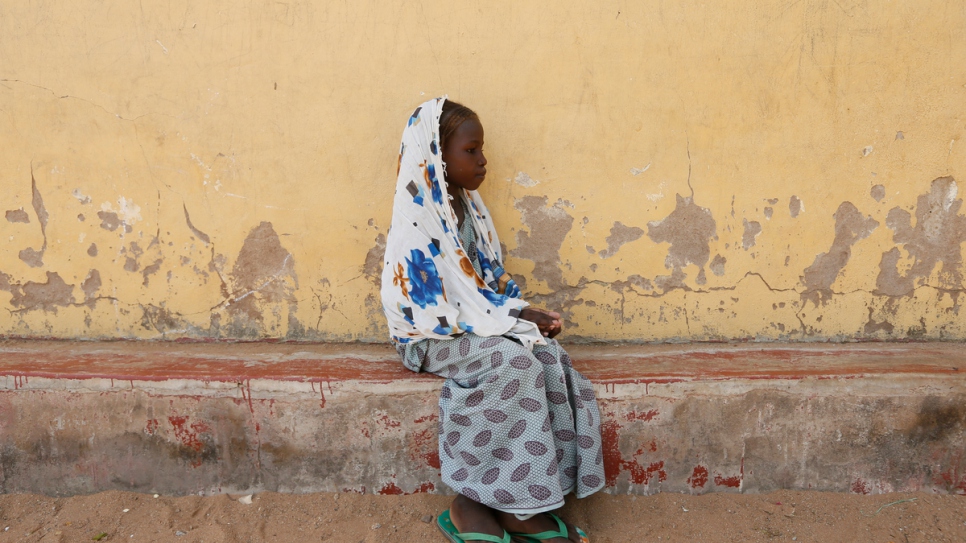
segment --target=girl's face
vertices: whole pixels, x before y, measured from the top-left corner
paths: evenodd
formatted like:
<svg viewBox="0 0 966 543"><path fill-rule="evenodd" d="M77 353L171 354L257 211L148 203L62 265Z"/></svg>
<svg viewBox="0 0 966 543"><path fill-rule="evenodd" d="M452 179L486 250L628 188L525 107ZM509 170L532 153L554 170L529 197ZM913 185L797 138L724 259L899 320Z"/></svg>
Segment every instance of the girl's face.
<svg viewBox="0 0 966 543"><path fill-rule="evenodd" d="M443 149L442 158L446 165L445 178L449 186L454 186L469 190L477 190L485 178L487 161L483 153L484 133L481 123L477 120L469 119L459 125L453 135L449 137Z"/></svg>

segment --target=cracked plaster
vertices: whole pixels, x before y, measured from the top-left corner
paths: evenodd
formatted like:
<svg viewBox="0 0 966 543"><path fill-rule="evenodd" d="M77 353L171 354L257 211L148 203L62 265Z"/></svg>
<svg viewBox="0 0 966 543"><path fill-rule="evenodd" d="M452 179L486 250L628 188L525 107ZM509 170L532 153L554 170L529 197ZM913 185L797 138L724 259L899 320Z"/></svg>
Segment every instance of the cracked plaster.
<svg viewBox="0 0 966 543"><path fill-rule="evenodd" d="M499 82L477 82L472 103L487 123L492 173L482 191L494 211L512 266L531 301L564 311L571 339L631 341L706 339L818 339L966 338L961 318L963 215L955 181L964 166L959 127L947 112L962 102L961 89L936 84L931 74L966 64L966 53L944 42L928 17L896 19L885 11L865 14L874 31L861 42L841 38L853 29L851 19L822 4L783 8L767 3L754 13L727 14L712 6L707 17L733 16L748 28L774 28L782 47L762 48L759 39L739 44L718 62L701 61L700 47L728 37L714 30L693 43L671 36L668 49L631 61L666 74L667 83L655 87L636 75L575 72L567 57L592 65L596 54L579 43L534 44L511 32L496 42L484 32L503 26L484 14L473 37L486 45L521 50L554 46L538 79L557 82L551 94L540 86L520 90L526 108L494 98L507 95ZM340 78L349 54L369 55L379 43L357 42L349 29L319 33L319 20L299 11L285 25L302 25L289 44L271 40L280 23L269 13L231 13L226 9L186 10L181 22L160 8L117 5L103 27L47 12L37 36L56 30L71 47L43 43L11 22L31 19L30 6L16 7L0 24L0 51L13 51L0 74L0 135L8 145L0 161L7 221L1 221L0 334L65 337L244 337L384 341L377 281L385 236L373 224L387 224L391 170L382 159L398 136L390 111L405 111L425 93L456 92L444 72L438 88L403 89L374 110L348 89L309 99L291 89ZM350 88L385 88L385 82L407 80L394 64L374 57L350 77ZM338 55L296 84L287 79L309 35ZM407 5L391 15L357 5L325 16L367 26L419 20ZM589 35L612 49L641 50L641 37L603 28L603 19L577 9ZM482 48L480 67L524 74L513 55L487 56ZM931 56L921 57L895 37L913 25ZM133 34L116 38L113 29L136 26L163 33L144 44ZM746 61L757 68L744 87L726 77ZM628 10L620 19L659 33L658 24ZM407 41L414 59L436 57L434 46ZM613 98L614 88L631 87L641 108ZM877 57L885 47L891 58L872 67L845 60ZM449 66L466 59L450 50L438 58ZM877 103L867 104L865 87L877 89ZM86 62L98 76L81 75L76 68ZM645 164L646 175L627 175L628 168ZM646 197L678 191L675 201ZM715 81L717 97L704 96L709 81ZM926 109L905 99L922 95ZM803 31L800 20L821 21ZM804 51L784 58L773 51Z"/></svg>

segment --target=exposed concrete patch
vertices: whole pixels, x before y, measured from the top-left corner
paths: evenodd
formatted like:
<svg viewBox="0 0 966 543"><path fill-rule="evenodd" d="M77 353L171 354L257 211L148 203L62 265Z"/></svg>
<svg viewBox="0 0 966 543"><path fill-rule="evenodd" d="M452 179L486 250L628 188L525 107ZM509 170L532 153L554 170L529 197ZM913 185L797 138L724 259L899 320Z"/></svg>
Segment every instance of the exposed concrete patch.
<svg viewBox="0 0 966 543"><path fill-rule="evenodd" d="M570 285L564 282L559 254L565 239L573 225L574 219L564 208L572 205L567 201L560 199L548 207L548 198L544 196L526 196L516 201L514 207L521 212L521 221L530 231L517 231L517 247L508 253L512 256L534 261L533 279L541 280L547 283L549 293L528 293L527 300L535 306L550 309L560 313L568 329L576 328L580 325L571 319L573 307L585 303L580 296L586 287L587 279L581 276L576 285ZM527 292L529 288L527 277L521 274L514 274L514 278L521 290ZM503 254L507 254L506 248L502 246ZM589 221L585 216L584 225Z"/></svg>
<svg viewBox="0 0 966 543"><path fill-rule="evenodd" d="M626 288L635 287L644 291L652 291L654 288L650 280L639 275L635 274L630 276L624 281L616 281L611 284L611 288L616 291L621 292Z"/></svg>
<svg viewBox="0 0 966 543"><path fill-rule="evenodd" d="M756 244L756 238L762 231L762 227L760 223L756 221L748 221L747 219L743 219L743 225L744 229L742 237L742 245L744 250L747 251Z"/></svg>
<svg viewBox="0 0 966 543"><path fill-rule="evenodd" d="M32 206L37 216L43 238L43 242L42 247L38 250L31 248L25 248L19 252L19 258L31 267L43 267L43 257L47 247L46 227L48 222L48 213L44 205L42 195L38 189L31 165L31 174Z"/></svg>
<svg viewBox="0 0 966 543"><path fill-rule="evenodd" d="M772 218L773 214L774 211L772 207L768 206L767 205L764 209L764 214L766 219L770 220Z"/></svg>
<svg viewBox="0 0 966 543"><path fill-rule="evenodd" d="M142 270L142 274L143 278L142 286L146 287L149 286L149 276L157 273L160 269L163 259L158 258L152 264L147 266Z"/></svg>
<svg viewBox="0 0 966 543"><path fill-rule="evenodd" d="M96 294L102 285L101 277L98 270L92 268L81 285L81 289L85 295L85 299L84 303L89 307L93 308L97 298Z"/></svg>
<svg viewBox="0 0 966 543"><path fill-rule="evenodd" d="M198 239L202 241L207 245L211 243L209 236L195 227L192 222L185 204L183 204L183 208L186 222L189 229Z"/></svg>
<svg viewBox="0 0 966 543"><path fill-rule="evenodd" d="M725 272L725 266L727 259L719 254L716 254L710 263L709 268L715 276L723 276Z"/></svg>
<svg viewBox="0 0 966 543"><path fill-rule="evenodd" d="M375 289L367 294L364 302L368 317L368 329L371 336L385 335L385 320L383 315L380 292L381 286L381 277L384 266L384 258L386 247L386 236L380 232L374 240L375 244L367 253L363 268L363 273ZM321 322L324 314L329 307L331 303L323 303L320 296L317 292L315 295L319 304L319 322ZM370 227L374 222L370 220Z"/></svg>
<svg viewBox="0 0 966 543"><path fill-rule="evenodd" d="M514 182L521 186L526 187L532 187L538 185L539 181L533 179L526 173L521 171L514 177Z"/></svg>
<svg viewBox="0 0 966 543"><path fill-rule="evenodd" d="M112 232L123 226L126 233L130 233L132 231L132 227L124 223L115 212L109 211L99 211L97 214L101 221L100 227L104 229Z"/></svg>
<svg viewBox="0 0 966 543"><path fill-rule="evenodd" d="M874 310L872 307L868 307L869 319L865 324L863 329L865 336L872 336L881 330L887 334L892 334L894 327L890 322L886 321L878 322L874 320L873 315Z"/></svg>
<svg viewBox="0 0 966 543"><path fill-rule="evenodd" d="M29 216L22 207L14 210L7 210L5 213L5 217L8 222L15 223L29 223Z"/></svg>
<svg viewBox="0 0 966 543"><path fill-rule="evenodd" d="M801 200L796 196L794 195L790 197L789 204L789 210L791 218L796 218L804 210L804 206Z"/></svg>
<svg viewBox="0 0 966 543"><path fill-rule="evenodd" d="M885 196L885 188L882 184L878 184L873 186L870 190L870 195L876 202L880 202Z"/></svg>
<svg viewBox="0 0 966 543"><path fill-rule="evenodd" d="M377 290L381 288L381 278L384 265L384 258L386 247L386 236L380 232L375 239L375 244L367 253L363 268L363 272L370 282L375 286Z"/></svg>
<svg viewBox="0 0 966 543"><path fill-rule="evenodd" d="M163 335L168 332L186 328L180 315L170 311L163 304L159 307L151 304L141 305L142 311L141 326L148 330L155 330Z"/></svg>
<svg viewBox="0 0 966 543"><path fill-rule="evenodd" d="M833 215L835 219L835 236L831 247L828 252L817 255L812 265L805 269L802 281L807 289L800 295L803 301L812 300L817 307L820 302L825 303L832 294L830 288L838 275L848 262L851 255L851 246L871 233L880 224L870 217L863 217L861 213L851 202L846 201L842 203Z"/></svg>
<svg viewBox="0 0 966 543"><path fill-rule="evenodd" d="M139 245L136 241L132 241L128 250L124 252L129 255L125 257L124 269L129 272L133 273L139 271L140 268L139 259L143 252Z"/></svg>
<svg viewBox="0 0 966 543"><path fill-rule="evenodd" d="M311 492L361 487L414 489L430 481L441 491L436 443L436 405L442 380L406 371L389 345L190 344L114 342L6 342L1 353L5 370L0 377L0 454L4 455L1 492L92 492L115 488L170 494L196 493L202 490ZM569 351L577 368L592 382L600 407L605 469L611 492L637 493L730 491L757 492L788 488L846 492L858 478L880 492L917 490L955 494L960 479L966 417L962 349L951 343L881 344L869 345L723 345L573 346ZM957 473L952 486L943 474Z"/></svg>
<svg viewBox="0 0 966 543"><path fill-rule="evenodd" d="M609 236L605 240L608 246L599 252L600 256L605 259L614 255L622 245L636 240L643 236L644 230L638 227L627 226L618 221L612 226Z"/></svg>
<svg viewBox="0 0 966 543"><path fill-rule="evenodd" d="M13 307L17 308L16 312L25 312L40 309L44 311L51 311L56 315L58 307L65 307L74 304L73 290L74 285L67 284L57 272L46 272L47 282L41 283L30 281L22 285L10 284L8 275L4 280L6 288L12 295L10 303Z"/></svg>
<svg viewBox="0 0 966 543"><path fill-rule="evenodd" d="M299 286L294 267L294 258L281 244L278 236L270 222L261 222L258 226L252 229L246 238L230 275L233 288L232 295L226 302L226 309L231 319L232 335L239 337L258 335L265 333L262 327L264 321L261 303L276 304L287 303L292 316L297 303L294 293Z"/></svg>
<svg viewBox="0 0 966 543"><path fill-rule="evenodd" d="M696 205L691 198L676 194L676 208L669 216L662 220L648 223L648 237L658 243L671 243L665 261L665 267L673 270L671 275L655 277L655 284L666 291L671 288L684 287L683 281L686 276L681 269L688 264L694 264L700 267L699 277L704 276L704 267L710 256L710 241L716 238L716 224L710 210Z"/></svg>
<svg viewBox="0 0 966 543"><path fill-rule="evenodd" d="M961 244L966 241L966 216L959 214L963 199L956 199L959 190L953 177L940 177L932 182L930 192L919 196L917 203L915 228L911 224L911 214L897 206L890 210L885 223L893 232L893 242L902 245L913 262L906 275L900 273L898 266L901 255L897 247L883 253L880 263L880 271L876 283L877 293L892 296L912 295L917 285L915 280L919 279L921 284L931 275L937 263L943 262L938 277L942 287L954 289L963 289L962 259Z"/></svg>
<svg viewBox="0 0 966 543"><path fill-rule="evenodd" d="M657 288L664 292L677 288L681 288L687 290L691 290L684 282L687 276L680 268L674 268L670 275L660 275L654 278L654 283Z"/></svg>
<svg viewBox="0 0 966 543"><path fill-rule="evenodd" d="M96 243L91 243L91 244L87 250L87 254L92 257L96 257L98 253L98 249Z"/></svg>
<svg viewBox="0 0 966 543"><path fill-rule="evenodd" d="M534 265L533 278L545 281L553 292L565 286L560 265L560 250L567 235L572 227L574 219L563 208L570 203L559 200L548 207L548 198L544 196L526 196L514 202L514 207L521 212L523 224L528 227L529 231L519 230L516 235L517 247L509 252L511 256L532 261Z"/></svg>
<svg viewBox="0 0 966 543"><path fill-rule="evenodd" d="M114 210L109 202L104 202L101 206L101 210L97 214L101 221L100 227L106 230L113 232L123 227L124 234L133 232L133 225L136 221L141 220L140 207L123 197L118 198L118 210Z"/></svg>

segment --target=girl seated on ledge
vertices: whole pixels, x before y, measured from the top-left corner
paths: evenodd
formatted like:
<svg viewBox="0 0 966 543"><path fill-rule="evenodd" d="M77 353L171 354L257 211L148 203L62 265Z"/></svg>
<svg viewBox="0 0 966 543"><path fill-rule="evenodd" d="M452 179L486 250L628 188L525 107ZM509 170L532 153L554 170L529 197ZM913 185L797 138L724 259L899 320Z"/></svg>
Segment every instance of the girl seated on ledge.
<svg viewBox="0 0 966 543"><path fill-rule="evenodd" d="M579 499L600 490L604 484L599 412L591 383L573 368L569 356L553 338L562 331L559 313L530 307L503 266L500 243L489 213L477 190L485 180L487 161L483 153L484 131L478 116L470 109L443 97L424 102L411 116L403 133L391 226L388 236L381 292L392 340L408 369L433 373L446 379L439 398L439 452L442 480L459 494L436 522L449 541L581 543L589 540L582 531L549 512L563 506L565 494L573 492Z"/></svg>

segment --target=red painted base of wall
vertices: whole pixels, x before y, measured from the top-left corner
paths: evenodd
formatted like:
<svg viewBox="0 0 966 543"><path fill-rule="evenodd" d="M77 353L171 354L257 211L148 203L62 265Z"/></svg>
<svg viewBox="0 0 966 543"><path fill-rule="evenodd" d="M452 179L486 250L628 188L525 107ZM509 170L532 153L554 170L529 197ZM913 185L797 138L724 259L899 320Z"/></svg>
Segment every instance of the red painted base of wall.
<svg viewBox="0 0 966 543"><path fill-rule="evenodd" d="M79 493L113 489L174 493L271 490L301 492L341 490L395 494L448 490L439 482L435 406L441 379L404 370L389 346L267 343L192 343L9 341L0 343L0 490L7 492ZM569 349L577 368L595 383L604 421L602 428L607 485L611 491L646 493L662 491L762 491L789 488L871 493L911 490L966 493L966 355L960 344L866 344L838 345L785 344L620 346L575 346Z"/></svg>

